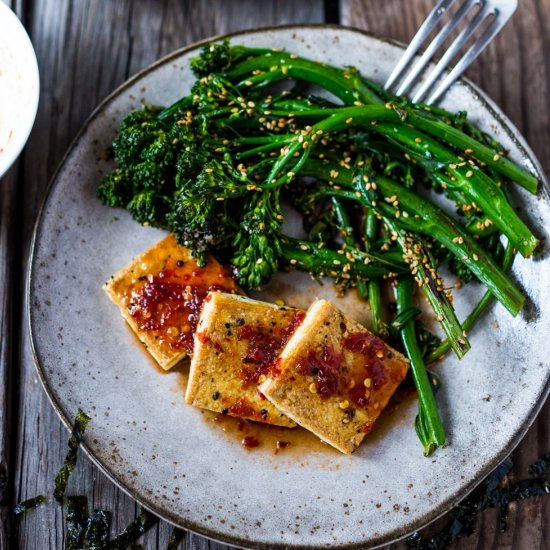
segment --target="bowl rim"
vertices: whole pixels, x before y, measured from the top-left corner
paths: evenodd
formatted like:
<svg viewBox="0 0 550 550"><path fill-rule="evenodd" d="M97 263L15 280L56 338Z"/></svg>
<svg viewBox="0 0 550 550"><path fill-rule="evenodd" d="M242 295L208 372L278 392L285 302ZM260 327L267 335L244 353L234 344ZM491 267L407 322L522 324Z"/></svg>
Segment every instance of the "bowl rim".
<svg viewBox="0 0 550 550"><path fill-rule="evenodd" d="M13 36L17 36L18 42L16 51L20 51L32 60L31 64L26 66L24 74L28 76L27 80L29 85L34 87L35 92L32 94L31 101L26 107L24 111L24 116L19 117L19 130L15 133L14 138L4 148L0 155L0 179L4 176L18 158L27 142L34 124L38 110L40 91L40 78L38 64L35 51L30 38L24 26L13 10L4 2L0 1L0 13L5 22L7 20L6 26L13 29Z"/></svg>

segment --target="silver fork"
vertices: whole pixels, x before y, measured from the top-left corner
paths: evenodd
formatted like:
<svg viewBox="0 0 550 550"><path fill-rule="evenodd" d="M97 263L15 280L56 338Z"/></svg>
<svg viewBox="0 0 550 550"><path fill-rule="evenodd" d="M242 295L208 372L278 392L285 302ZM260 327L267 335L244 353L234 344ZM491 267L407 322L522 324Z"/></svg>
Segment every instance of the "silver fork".
<svg viewBox="0 0 550 550"><path fill-rule="evenodd" d="M447 90L463 73L512 16L518 5L518 0L440 0L419 29L385 84L385 89L393 91L398 95L405 95L419 82L425 68L436 52L464 18L477 7L478 11L458 35L411 98L414 103L436 104ZM493 18L464 54L430 94L430 92L454 57L489 16ZM462 3L453 16L445 23L411 68L412 60L434 28L446 15L450 7L457 1Z"/></svg>

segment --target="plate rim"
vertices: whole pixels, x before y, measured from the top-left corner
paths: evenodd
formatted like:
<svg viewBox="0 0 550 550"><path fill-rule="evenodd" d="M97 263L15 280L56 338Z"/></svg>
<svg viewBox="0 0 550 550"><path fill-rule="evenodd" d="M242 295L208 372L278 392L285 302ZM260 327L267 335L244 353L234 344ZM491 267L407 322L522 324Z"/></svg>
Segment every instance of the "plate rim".
<svg viewBox="0 0 550 550"><path fill-rule="evenodd" d="M180 56L207 44L225 39L271 31L301 29L329 29L335 31L349 31L405 49L406 45L399 41L351 26L326 23L297 23L257 27L210 36L172 51L136 73L118 86L102 100L86 119L65 152L48 183L34 224L27 267L24 297L26 301L27 327L33 360L38 377L50 402L61 421L68 431L72 431L72 420L67 418L60 404L49 387L36 349L33 331L34 315L31 305L31 290L35 268L35 252L46 205L63 167L92 122L99 116L111 101L144 76ZM550 376L548 376L535 404L529 413L528 418L513 434L508 445L491 460L461 489L418 521L412 529L408 527L394 530L395 535L373 538L373 545L368 541L330 545L339 550L363 550L366 543L373 549L402 540L414 532L426 527L443 516L470 494L485 478L515 450L539 414L550 393ZM169 510L146 504L139 494L120 480L110 471L109 466L100 459L83 440L80 447L96 467L117 487L143 507L171 524L214 541L244 549L251 548L262 550L314 550L318 546L311 545L276 543L263 543L231 535L175 515L171 515ZM504 112L489 95L468 78L462 77L459 81L473 91L476 98L501 125L515 144L532 164L535 172L541 183L539 194L550 201L550 183L539 160L523 136Z"/></svg>

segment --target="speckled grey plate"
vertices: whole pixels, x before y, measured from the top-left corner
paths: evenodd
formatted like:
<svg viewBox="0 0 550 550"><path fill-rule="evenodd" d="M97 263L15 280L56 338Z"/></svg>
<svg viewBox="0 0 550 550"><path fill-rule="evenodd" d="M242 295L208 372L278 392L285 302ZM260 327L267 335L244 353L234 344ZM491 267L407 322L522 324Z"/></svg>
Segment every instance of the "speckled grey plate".
<svg viewBox="0 0 550 550"><path fill-rule="evenodd" d="M97 181L112 166L101 159L124 115L143 101L167 105L187 91L192 81L188 62L200 46L196 45L168 56L124 84L96 110L74 143L56 175L37 224L29 282L30 327L40 377L53 404L67 425L80 407L92 416L83 446L93 461L122 489L163 518L204 535L244 547L302 548L375 546L399 538L429 522L458 502L513 449L530 425L548 393L550 365L547 351L550 323L549 293L550 265L547 252L537 260L516 260L513 275L531 299L523 313L513 320L499 305L494 305L471 336L472 349L461 363L450 355L438 370L445 383L438 397L449 437L449 446L424 459L412 426L417 403L410 399L386 415L356 454L349 458L323 446L275 455L269 445L249 453L197 410L184 404L180 372L160 375L101 290L101 283L138 253L156 242L163 233L137 225L126 213L102 206L94 196ZM354 65L382 83L402 52L401 47L349 28L308 26L259 30L232 35L233 42L285 48L301 55L339 65ZM509 151L512 158L545 180L534 155L502 112L479 90L464 82L452 88L443 106L468 111L474 121L497 137ZM317 295L333 298L360 321L368 315L351 294L342 300L336 298L330 285L321 287L300 275L280 275L262 296L282 299L304 308ZM523 215L543 238L550 228L550 212L546 190L536 197L517 191ZM460 315L464 316L476 299L478 288L464 288L455 299Z"/></svg>

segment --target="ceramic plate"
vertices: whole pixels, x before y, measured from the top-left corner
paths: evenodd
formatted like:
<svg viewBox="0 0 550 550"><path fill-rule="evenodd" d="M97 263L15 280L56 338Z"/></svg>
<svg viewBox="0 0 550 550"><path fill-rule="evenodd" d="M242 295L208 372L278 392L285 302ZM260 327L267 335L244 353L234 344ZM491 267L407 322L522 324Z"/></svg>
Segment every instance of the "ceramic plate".
<svg viewBox="0 0 550 550"><path fill-rule="evenodd" d="M274 440L287 436L270 433L258 450L248 451L241 446L238 430L184 404L185 367L161 375L100 288L103 282L134 256L159 240L163 232L137 225L126 212L105 207L94 196L98 180L113 166L102 159L124 115L144 102L167 105L188 91L193 79L188 65L200 45L194 45L164 58L123 85L101 104L83 128L56 174L37 225L29 281L30 328L40 377L61 419L68 425L80 407L92 417L83 446L94 462L122 489L161 517L180 526L227 543L253 548L365 548L387 543L423 526L456 504L514 448L532 422L548 392L550 366L547 349L550 323L549 293L550 265L547 252L535 260L516 259L512 275L529 296L529 304L517 318L512 318L496 303L471 335L472 349L461 363L450 355L437 370L444 381L438 399L448 432L449 445L425 459L412 426L417 407L415 398L404 399L387 412L360 449L350 458L308 438L275 455ZM338 65L353 65L382 83L402 53L402 47L355 30L326 26L302 26L248 31L231 36L232 42L255 46L282 47L303 56ZM443 105L452 110L467 110L473 120L503 143L512 158L544 180L538 161L508 119L480 90L463 82L449 92ZM341 300L329 285L319 286L304 275L278 275L261 296L269 299L282 298L292 305L307 307L315 296L329 297L359 320L368 322L366 311L351 293ZM550 211L545 190L536 198L517 190L522 215L542 238L550 228ZM480 291L471 284L458 292L455 300L460 317L467 315Z"/></svg>

